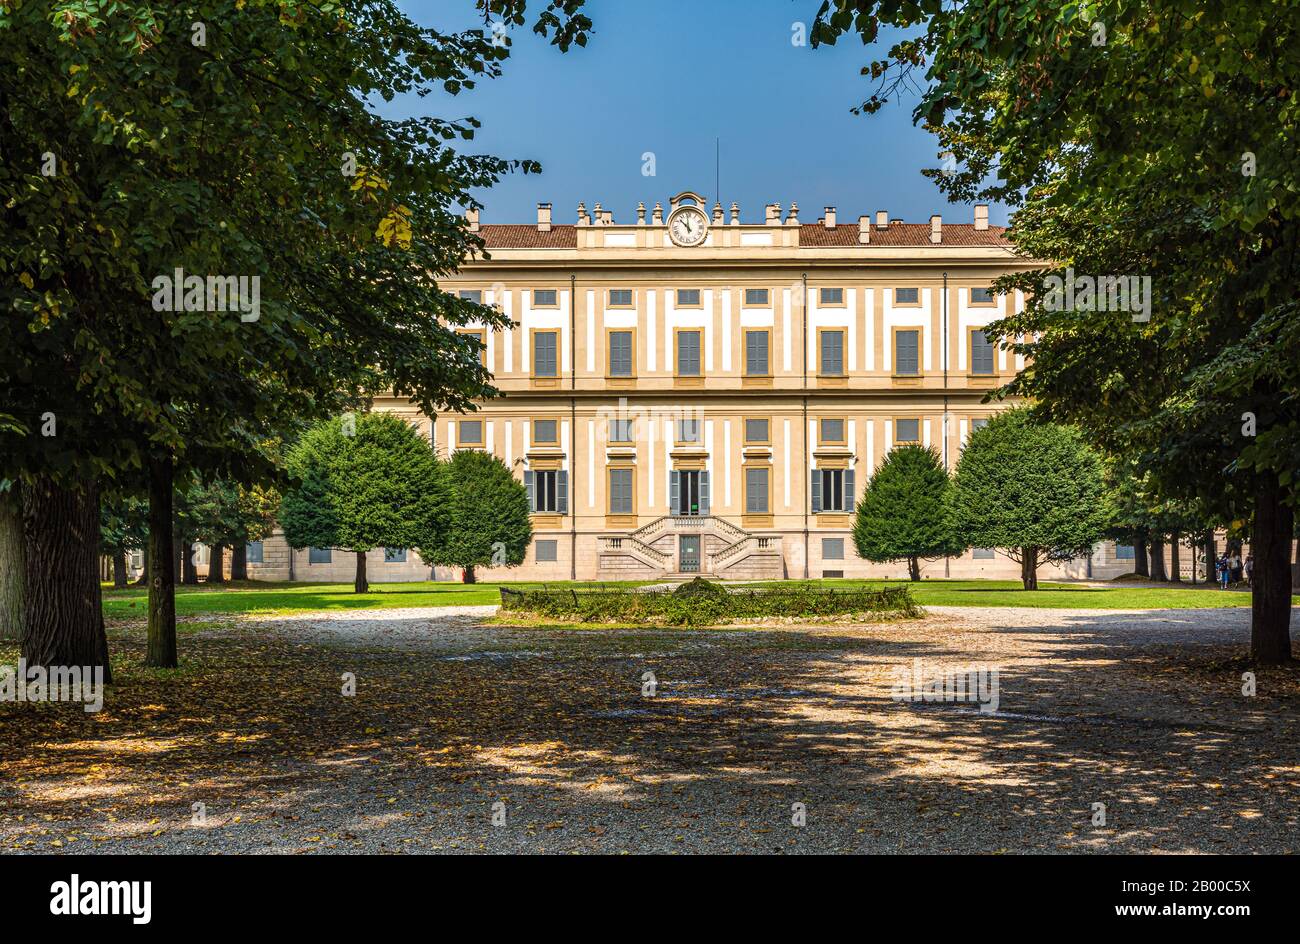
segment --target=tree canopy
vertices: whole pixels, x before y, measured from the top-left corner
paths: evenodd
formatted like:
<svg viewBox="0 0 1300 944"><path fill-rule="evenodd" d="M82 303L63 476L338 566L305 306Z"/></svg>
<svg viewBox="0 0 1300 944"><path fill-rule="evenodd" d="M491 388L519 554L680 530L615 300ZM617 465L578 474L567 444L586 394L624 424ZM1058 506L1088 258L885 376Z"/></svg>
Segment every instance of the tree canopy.
<svg viewBox="0 0 1300 944"><path fill-rule="evenodd" d="M910 579L920 580L919 560L959 553L962 548L954 533L949 494L950 481L941 459L932 449L917 445L902 445L891 450L871 478L856 511L853 538L860 557L875 562L908 560Z"/></svg>
<svg viewBox="0 0 1300 944"><path fill-rule="evenodd" d="M474 582L475 568L481 566L504 567L517 566L524 561L532 535L528 496L524 485L513 477L511 470L496 456L473 450L460 450L439 466L439 487L434 520L435 539L421 549L421 556L430 563L464 568L466 582Z"/></svg>

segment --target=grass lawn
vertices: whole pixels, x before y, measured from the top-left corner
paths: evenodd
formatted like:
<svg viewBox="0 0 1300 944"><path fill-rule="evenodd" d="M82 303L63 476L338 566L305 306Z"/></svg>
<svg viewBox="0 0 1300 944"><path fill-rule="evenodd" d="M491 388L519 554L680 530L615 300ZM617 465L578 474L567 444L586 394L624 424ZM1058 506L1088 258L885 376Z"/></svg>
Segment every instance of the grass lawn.
<svg viewBox="0 0 1300 944"><path fill-rule="evenodd" d="M1006 606L1081 609L1164 609L1248 607L1251 601L1250 593L1179 585L1164 587L1133 587L1120 583L1100 589L1071 583L1040 582L1038 591L1024 591L1019 580L923 580L918 582L854 580L818 580L821 585L832 588L852 588L908 585L912 587L916 600L923 606ZM1300 597L1293 597L1293 602L1300 603Z"/></svg>
<svg viewBox="0 0 1300 944"><path fill-rule="evenodd" d="M209 613L255 613L278 614L346 609L373 609L444 606L492 605L500 603L499 584L483 583L470 585L441 582L372 583L369 594L355 594L351 583L325 584L321 583L249 581L214 587L203 586L177 586L176 601L178 617ZM105 618L144 618L147 614L147 591L141 587L115 591L105 584L103 595ZM507 586L527 587L541 584L512 583ZM551 582L550 586L571 585ZM579 588L587 584L570 584ZM633 586L638 584L606 584Z"/></svg>
<svg viewBox="0 0 1300 944"><path fill-rule="evenodd" d="M497 604L501 583L470 584L425 582L372 584L370 594L354 594L350 583L331 584L274 582L247 582L210 588L205 585L177 588L177 612L181 617L209 613L255 613L276 614L347 609L370 609ZM1185 587L1147 588L1118 585L1102 589L1063 583L1043 583L1037 591L1023 591L1018 581L976 580L926 580L910 585L921 605L952 606L1016 606L1053 608L1124 609L1170 609L1250 606L1249 593ZM142 588L115 590L104 587L104 612L109 619L145 617L147 594ZM846 580L816 581L827 588L844 588L898 586L909 582ZM638 586L636 581L603 586ZM510 583L505 586L526 587L538 584ZM556 582L549 586L589 586Z"/></svg>

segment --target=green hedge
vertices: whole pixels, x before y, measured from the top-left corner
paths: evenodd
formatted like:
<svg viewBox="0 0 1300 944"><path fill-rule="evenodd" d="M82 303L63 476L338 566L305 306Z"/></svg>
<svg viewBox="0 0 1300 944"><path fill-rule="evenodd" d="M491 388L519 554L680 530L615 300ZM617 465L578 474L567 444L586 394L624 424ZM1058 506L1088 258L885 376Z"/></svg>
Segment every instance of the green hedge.
<svg viewBox="0 0 1300 944"><path fill-rule="evenodd" d="M878 619L884 617L914 617L923 614L907 587L835 590L812 584L792 584L778 587L732 588L698 579L673 589L639 591L622 588L583 590L572 588L515 589L501 586L502 613L536 616L579 623L645 623L675 626L704 626L767 618L805 619L856 616Z"/></svg>

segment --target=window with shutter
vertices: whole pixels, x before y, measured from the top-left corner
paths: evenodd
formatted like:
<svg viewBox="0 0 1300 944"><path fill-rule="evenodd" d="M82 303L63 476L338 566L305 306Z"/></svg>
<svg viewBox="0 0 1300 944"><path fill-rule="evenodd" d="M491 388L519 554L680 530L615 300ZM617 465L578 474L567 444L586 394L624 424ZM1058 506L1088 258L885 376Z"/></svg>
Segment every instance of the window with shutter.
<svg viewBox="0 0 1300 944"><path fill-rule="evenodd" d="M747 514L767 514L769 510L768 492L769 474L770 470L765 467L751 467L745 469L745 509Z"/></svg>
<svg viewBox="0 0 1300 944"><path fill-rule="evenodd" d="M920 332L916 329L909 329L895 331L895 374L902 376L913 376L919 374L919 350Z"/></svg>
<svg viewBox="0 0 1300 944"><path fill-rule="evenodd" d="M746 418L744 428L744 441L748 444L770 444L770 423L768 419L762 418Z"/></svg>
<svg viewBox="0 0 1300 944"><path fill-rule="evenodd" d="M557 356L558 332L554 331L535 331L533 335L533 372L536 377L558 377L558 360Z"/></svg>
<svg viewBox="0 0 1300 944"><path fill-rule="evenodd" d="M610 468L609 473L609 506L610 514L620 514L627 515L633 513L633 470L629 468Z"/></svg>
<svg viewBox="0 0 1300 944"><path fill-rule="evenodd" d="M701 332L697 330L679 330L677 334L677 375L691 377L700 376L701 364L700 356L701 344Z"/></svg>
<svg viewBox="0 0 1300 944"><path fill-rule="evenodd" d="M895 440L897 444L913 444L920 443L920 420L915 418L906 418L896 420L896 427Z"/></svg>
<svg viewBox="0 0 1300 944"><path fill-rule="evenodd" d="M765 330L746 330L745 334L746 376L766 376L770 374L769 339L769 333Z"/></svg>
<svg viewBox="0 0 1300 944"><path fill-rule="evenodd" d="M821 351L820 374L826 376L842 376L844 372L844 331L838 330L821 330L820 335L820 347Z"/></svg>
<svg viewBox="0 0 1300 944"><path fill-rule="evenodd" d="M614 377L633 377L634 357L633 333L629 330L619 330L609 332L609 376Z"/></svg>
<svg viewBox="0 0 1300 944"><path fill-rule="evenodd" d="M994 373L994 346L982 329L971 330L971 373L979 375L990 375Z"/></svg>

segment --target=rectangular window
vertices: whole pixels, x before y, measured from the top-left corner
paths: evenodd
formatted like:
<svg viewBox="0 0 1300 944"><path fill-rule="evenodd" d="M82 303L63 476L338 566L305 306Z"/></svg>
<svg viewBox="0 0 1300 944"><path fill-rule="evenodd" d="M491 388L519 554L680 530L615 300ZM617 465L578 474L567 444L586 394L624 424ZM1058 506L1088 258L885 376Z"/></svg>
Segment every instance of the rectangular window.
<svg viewBox="0 0 1300 944"><path fill-rule="evenodd" d="M609 513L616 515L629 515L634 513L633 480L633 470L629 468L610 468L609 473Z"/></svg>
<svg viewBox="0 0 1300 944"><path fill-rule="evenodd" d="M822 330L819 335L820 345L820 364L819 373L824 376L843 376L844 370L844 331L839 329L833 330Z"/></svg>
<svg viewBox="0 0 1300 944"><path fill-rule="evenodd" d="M845 435L845 423L843 419L837 418L833 419L820 419L819 440L821 444L842 444L846 442Z"/></svg>
<svg viewBox="0 0 1300 944"><path fill-rule="evenodd" d="M844 560L844 540L841 538L822 538L822 560Z"/></svg>
<svg viewBox="0 0 1300 944"><path fill-rule="evenodd" d="M769 502L768 497L770 469L766 467L747 467L745 471L745 513L750 514L769 514Z"/></svg>
<svg viewBox="0 0 1300 944"><path fill-rule="evenodd" d="M467 445L483 445L483 425L481 420L460 420L458 426L457 443Z"/></svg>
<svg viewBox="0 0 1300 944"><path fill-rule="evenodd" d="M677 345L676 360L677 372L678 376L693 377L700 376L701 368L700 350L701 346L701 330L681 330L677 332Z"/></svg>
<svg viewBox="0 0 1300 944"><path fill-rule="evenodd" d="M993 548L974 548L972 551L972 558L978 560L991 560L995 558L995 553Z"/></svg>
<svg viewBox="0 0 1300 944"><path fill-rule="evenodd" d="M403 548L397 548L385 547L384 552L384 559L385 563L402 563L406 562L407 551Z"/></svg>
<svg viewBox="0 0 1300 944"><path fill-rule="evenodd" d="M750 288L745 290L744 297L744 304L747 306L765 306L769 304L769 290L765 288Z"/></svg>
<svg viewBox="0 0 1300 944"><path fill-rule="evenodd" d="M260 564L264 563L264 545L262 541L255 541L246 543L246 562L252 564Z"/></svg>
<svg viewBox="0 0 1300 944"><path fill-rule="evenodd" d="M486 331L481 329L458 329L456 334L475 337L479 342L478 353L480 363L486 366L487 361L486 340Z"/></svg>
<svg viewBox="0 0 1300 944"><path fill-rule="evenodd" d="M895 429L895 442L899 444L920 443L920 420L916 418L905 418L896 420Z"/></svg>
<svg viewBox="0 0 1300 944"><path fill-rule="evenodd" d="M768 419L762 418L758 419L752 418L746 418L744 428L744 443L770 444L770 423Z"/></svg>
<svg viewBox="0 0 1300 944"><path fill-rule="evenodd" d="M846 512L845 479L845 469L819 469L813 473L817 480L815 484L819 485L820 499L820 512Z"/></svg>
<svg viewBox="0 0 1300 944"><path fill-rule="evenodd" d="M979 418L971 421L971 429L973 433L976 430L981 429L987 426L989 422L989 418Z"/></svg>
<svg viewBox="0 0 1300 944"><path fill-rule="evenodd" d="M313 547L309 549L309 564L327 564L332 562L332 550L329 548L319 548Z"/></svg>
<svg viewBox="0 0 1300 944"><path fill-rule="evenodd" d="M634 353L633 332L629 330L617 330L609 332L609 377L632 377L634 372Z"/></svg>
<svg viewBox="0 0 1300 944"><path fill-rule="evenodd" d="M557 292L553 289L539 289L533 291L533 307L553 307L557 306Z"/></svg>
<svg viewBox="0 0 1300 944"><path fill-rule="evenodd" d="M532 421L532 443L537 444L558 444L558 425L555 419L538 419Z"/></svg>
<svg viewBox="0 0 1300 944"><path fill-rule="evenodd" d="M894 337L895 343L895 374L902 376L919 376L920 329L901 329L895 331Z"/></svg>
<svg viewBox="0 0 1300 944"><path fill-rule="evenodd" d="M555 562L558 558L557 554L558 542L555 540L537 540L534 545L535 549L535 560L538 562Z"/></svg>
<svg viewBox="0 0 1300 944"><path fill-rule="evenodd" d="M535 513L550 513L567 514L568 473L561 470L541 470L525 472L525 487L530 493L530 510Z"/></svg>
<svg viewBox="0 0 1300 944"><path fill-rule="evenodd" d="M631 289L610 289L608 296L608 307L631 307L633 303L633 293Z"/></svg>
<svg viewBox="0 0 1300 944"><path fill-rule="evenodd" d="M895 305L915 305L919 303L919 289L915 287L897 288L894 291L894 301Z"/></svg>
<svg viewBox="0 0 1300 944"><path fill-rule="evenodd" d="M982 288L973 288L971 291L971 300L972 304L990 304L994 303L994 295L991 289L984 287Z"/></svg>
<svg viewBox="0 0 1300 944"><path fill-rule="evenodd" d="M973 329L970 334L971 348L971 373L978 375L992 375L994 371L994 346L982 329Z"/></svg>
<svg viewBox="0 0 1300 944"><path fill-rule="evenodd" d="M701 305L699 289L676 289L676 306L694 307Z"/></svg>
<svg viewBox="0 0 1300 944"><path fill-rule="evenodd" d="M677 442L682 443L700 443L700 421L697 419L685 419L678 421L677 428Z"/></svg>
<svg viewBox="0 0 1300 944"><path fill-rule="evenodd" d="M843 288L834 288L824 287L819 289L819 305L844 305L844 292Z"/></svg>
<svg viewBox="0 0 1300 944"><path fill-rule="evenodd" d="M559 332L553 330L543 331L533 331L533 376L546 378L558 376L558 360L557 353Z"/></svg>
<svg viewBox="0 0 1300 944"><path fill-rule="evenodd" d="M1115 556L1117 560L1134 560L1135 556L1134 545L1115 544Z"/></svg>
<svg viewBox="0 0 1300 944"><path fill-rule="evenodd" d="M458 293L459 298L470 301L477 304L482 304L483 298L482 290L460 290Z"/></svg>
<svg viewBox="0 0 1300 944"><path fill-rule="evenodd" d="M613 443L631 443L633 439L633 419L610 419L608 430L608 442Z"/></svg>
<svg viewBox="0 0 1300 944"><path fill-rule="evenodd" d="M768 376L770 372L769 355L769 342L770 336L768 330L746 330L744 334L745 346L745 372L747 376Z"/></svg>

